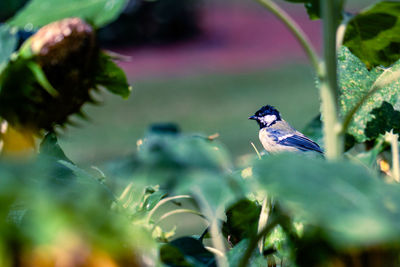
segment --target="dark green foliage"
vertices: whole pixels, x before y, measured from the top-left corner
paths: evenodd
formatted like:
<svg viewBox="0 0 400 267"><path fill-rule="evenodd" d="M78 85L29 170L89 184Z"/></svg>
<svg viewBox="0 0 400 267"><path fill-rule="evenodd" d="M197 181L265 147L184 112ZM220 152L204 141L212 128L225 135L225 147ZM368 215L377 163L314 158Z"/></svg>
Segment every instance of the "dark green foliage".
<svg viewBox="0 0 400 267"><path fill-rule="evenodd" d="M384 135L386 132L390 132L392 129L395 134L400 133L400 112L395 110L391 104L384 101L381 106L372 110L371 113L374 117L374 119L368 122L365 130L365 134L368 138L373 139L377 138L380 134Z"/></svg>
<svg viewBox="0 0 400 267"><path fill-rule="evenodd" d="M321 9L320 0L284 0L286 1L296 3L304 3L304 5L307 10L307 12L311 20L320 19L321 17Z"/></svg>
<svg viewBox="0 0 400 267"><path fill-rule="evenodd" d="M261 210L261 206L254 202L247 199L242 199L237 202L228 208L226 212L227 219L223 226L223 230L225 234L233 245L235 245L244 239L249 239L254 237L257 233L258 226L258 222Z"/></svg>
<svg viewBox="0 0 400 267"><path fill-rule="evenodd" d="M321 11L322 6L320 1L325 1L323 0L283 0L285 1L295 3L303 3L306 9L310 19L313 20L321 19L322 15L322 9ZM338 17L338 19L341 18L341 14L346 0L339 0L334 2L337 4L336 9L336 14Z"/></svg>
<svg viewBox="0 0 400 267"><path fill-rule="evenodd" d="M396 62L400 57L400 3L396 1L382 1L363 11L352 18L348 24L344 39L344 45L349 47L350 51L364 62L369 70L377 66L383 66L387 67Z"/></svg>
<svg viewBox="0 0 400 267"><path fill-rule="evenodd" d="M212 267L216 267L216 263L214 255L210 251L206 250L203 244L199 240L189 237L183 237L174 240L164 245L160 249L160 257L163 263L164 263L168 266L176 267L187 266Z"/></svg>
<svg viewBox="0 0 400 267"><path fill-rule="evenodd" d="M10 18L22 7L29 1L27 0L4 0L0 1L0 22L2 22Z"/></svg>
<svg viewBox="0 0 400 267"><path fill-rule="evenodd" d="M112 60L110 56L103 52L100 52L98 60L97 67L95 75L95 83L99 86L105 87L108 91L121 96L126 99L130 94L130 86L128 83L127 78L123 70L116 65Z"/></svg>

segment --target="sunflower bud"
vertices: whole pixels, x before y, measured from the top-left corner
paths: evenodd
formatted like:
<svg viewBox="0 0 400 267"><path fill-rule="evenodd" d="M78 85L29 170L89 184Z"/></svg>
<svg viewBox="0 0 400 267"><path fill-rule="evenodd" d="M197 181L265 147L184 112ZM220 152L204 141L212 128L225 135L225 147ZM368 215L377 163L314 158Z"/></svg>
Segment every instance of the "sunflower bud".
<svg viewBox="0 0 400 267"><path fill-rule="evenodd" d="M69 115L79 112L85 102L91 101L90 90L95 88L95 76L99 55L99 50L96 42L95 33L91 26L78 18L69 18L51 23L43 27L26 42L19 52L19 56L9 64L8 68L4 71L0 87L0 115L12 124L38 132L43 129L50 130L56 125L61 125L65 124Z"/></svg>

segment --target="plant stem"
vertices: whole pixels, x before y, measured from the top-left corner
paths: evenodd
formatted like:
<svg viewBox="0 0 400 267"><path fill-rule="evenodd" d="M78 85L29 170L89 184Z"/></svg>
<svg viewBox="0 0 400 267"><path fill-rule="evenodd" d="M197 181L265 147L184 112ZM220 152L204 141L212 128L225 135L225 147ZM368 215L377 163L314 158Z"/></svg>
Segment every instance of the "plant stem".
<svg viewBox="0 0 400 267"><path fill-rule="evenodd" d="M254 149L258 157L258 159L261 159L261 156L258 150L254 144L253 142L250 142Z"/></svg>
<svg viewBox="0 0 400 267"><path fill-rule="evenodd" d="M208 218L210 225L210 229L211 239L213 247L222 253L223 257L216 256L217 267L229 267L226 257L226 251L225 247L224 240L220 231L220 227L217 215L219 213L215 210L213 210L199 188L195 187L192 190L195 199L197 200L201 210L206 218Z"/></svg>
<svg viewBox="0 0 400 267"><path fill-rule="evenodd" d="M275 228L278 224L278 219L276 218L271 220L269 224L268 224L259 232L255 238L251 239L249 244L245 252L238 265L238 267L246 267L250 265L248 263L250 259L260 240L262 239Z"/></svg>
<svg viewBox="0 0 400 267"><path fill-rule="evenodd" d="M256 0L274 14L278 19L282 21L297 39L309 58L316 72L316 73L320 73L320 67L321 69L320 61L318 55L310 41L307 36L297 23L291 18L289 14L282 9L276 4L271 0Z"/></svg>
<svg viewBox="0 0 400 267"><path fill-rule="evenodd" d="M173 210L162 215L154 225L153 229L162 221L171 216L178 214L186 213L196 215L204 219L207 219L203 214L197 211L189 209L175 209L177 210Z"/></svg>
<svg viewBox="0 0 400 267"><path fill-rule="evenodd" d="M396 182L400 182L400 172L399 153L399 145L398 140L399 136L398 135L393 133L393 130L392 130L389 135L390 135L391 148L392 154L392 167L393 177Z"/></svg>
<svg viewBox="0 0 400 267"><path fill-rule="evenodd" d="M191 199L192 197L188 195L177 195L179 196L174 196L165 198L159 201L153 208L149 213L147 218L148 218L149 221L154 214L157 209L164 204L170 201L172 201L178 199Z"/></svg>
<svg viewBox="0 0 400 267"><path fill-rule="evenodd" d="M266 196L263 201L258 223L258 233L259 233L264 229L267 224L269 216L270 210L270 204L268 200L268 196ZM262 254L263 250L264 250L265 236L259 241L259 243L258 245L260 253Z"/></svg>
<svg viewBox="0 0 400 267"><path fill-rule="evenodd" d="M341 130L338 116L339 112L338 103L337 67L336 46L336 32L338 25L338 4L337 0L322 0L323 28L324 52L324 61L323 68L319 74L321 82L320 94L322 102L322 113L324 124L325 154L327 159L333 160L337 159L341 156L343 148L343 136Z"/></svg>
<svg viewBox="0 0 400 267"><path fill-rule="evenodd" d="M322 103L322 111L324 122L324 131L326 158L333 160L337 159L341 156L343 148L343 135L340 129L338 102L337 78L336 43L336 34L339 18L338 20L340 2L337 0L327 0L321 1L322 5L323 22L324 56L324 64L320 64L319 58L315 50L306 35L294 20L283 10L271 0L256 0L268 9L283 22L298 40L308 56L321 82L320 92Z"/></svg>

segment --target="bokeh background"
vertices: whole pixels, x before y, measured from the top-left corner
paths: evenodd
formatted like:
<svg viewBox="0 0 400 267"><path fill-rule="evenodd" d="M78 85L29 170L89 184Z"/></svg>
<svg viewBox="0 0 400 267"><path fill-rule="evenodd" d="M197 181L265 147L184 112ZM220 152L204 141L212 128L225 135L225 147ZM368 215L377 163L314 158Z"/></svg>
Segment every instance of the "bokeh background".
<svg viewBox="0 0 400 267"><path fill-rule="evenodd" d="M319 101L313 71L298 43L276 18L254 1L246 0L167 0L149 1L131 0L118 20L100 32L103 47L127 57L119 63L126 72L133 88L130 98L126 100L104 93L98 97L103 107L86 106L85 110L92 123L81 122L82 127L69 127L62 135L60 142L69 157L83 165L97 164L133 153L136 148L136 143L153 123L174 122L185 132L209 135L219 133L219 139L235 157L255 152L249 142L253 142L259 147L257 125L246 118L263 105L270 104L278 108L285 119L298 129L302 129L319 111ZM278 4L285 8L302 27L319 51L321 46L321 25L319 21L310 21L303 6L299 4L289 4L281 0L276 0ZM347 11L354 12L375 2L371 0L348 0Z"/></svg>

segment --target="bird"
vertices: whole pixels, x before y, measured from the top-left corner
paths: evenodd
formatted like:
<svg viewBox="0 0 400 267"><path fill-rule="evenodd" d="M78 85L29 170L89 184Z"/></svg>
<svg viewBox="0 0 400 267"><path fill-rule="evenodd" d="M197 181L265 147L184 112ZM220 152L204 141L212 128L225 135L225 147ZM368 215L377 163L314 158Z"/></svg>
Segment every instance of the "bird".
<svg viewBox="0 0 400 267"><path fill-rule="evenodd" d="M323 155L323 151L318 144L310 139L300 132L295 129L287 122L283 120L279 112L274 106L267 105L260 108L254 115L249 117L248 119L256 121L260 127L259 134L259 138L264 148L268 153L291 152L307 152L311 151Z"/></svg>

